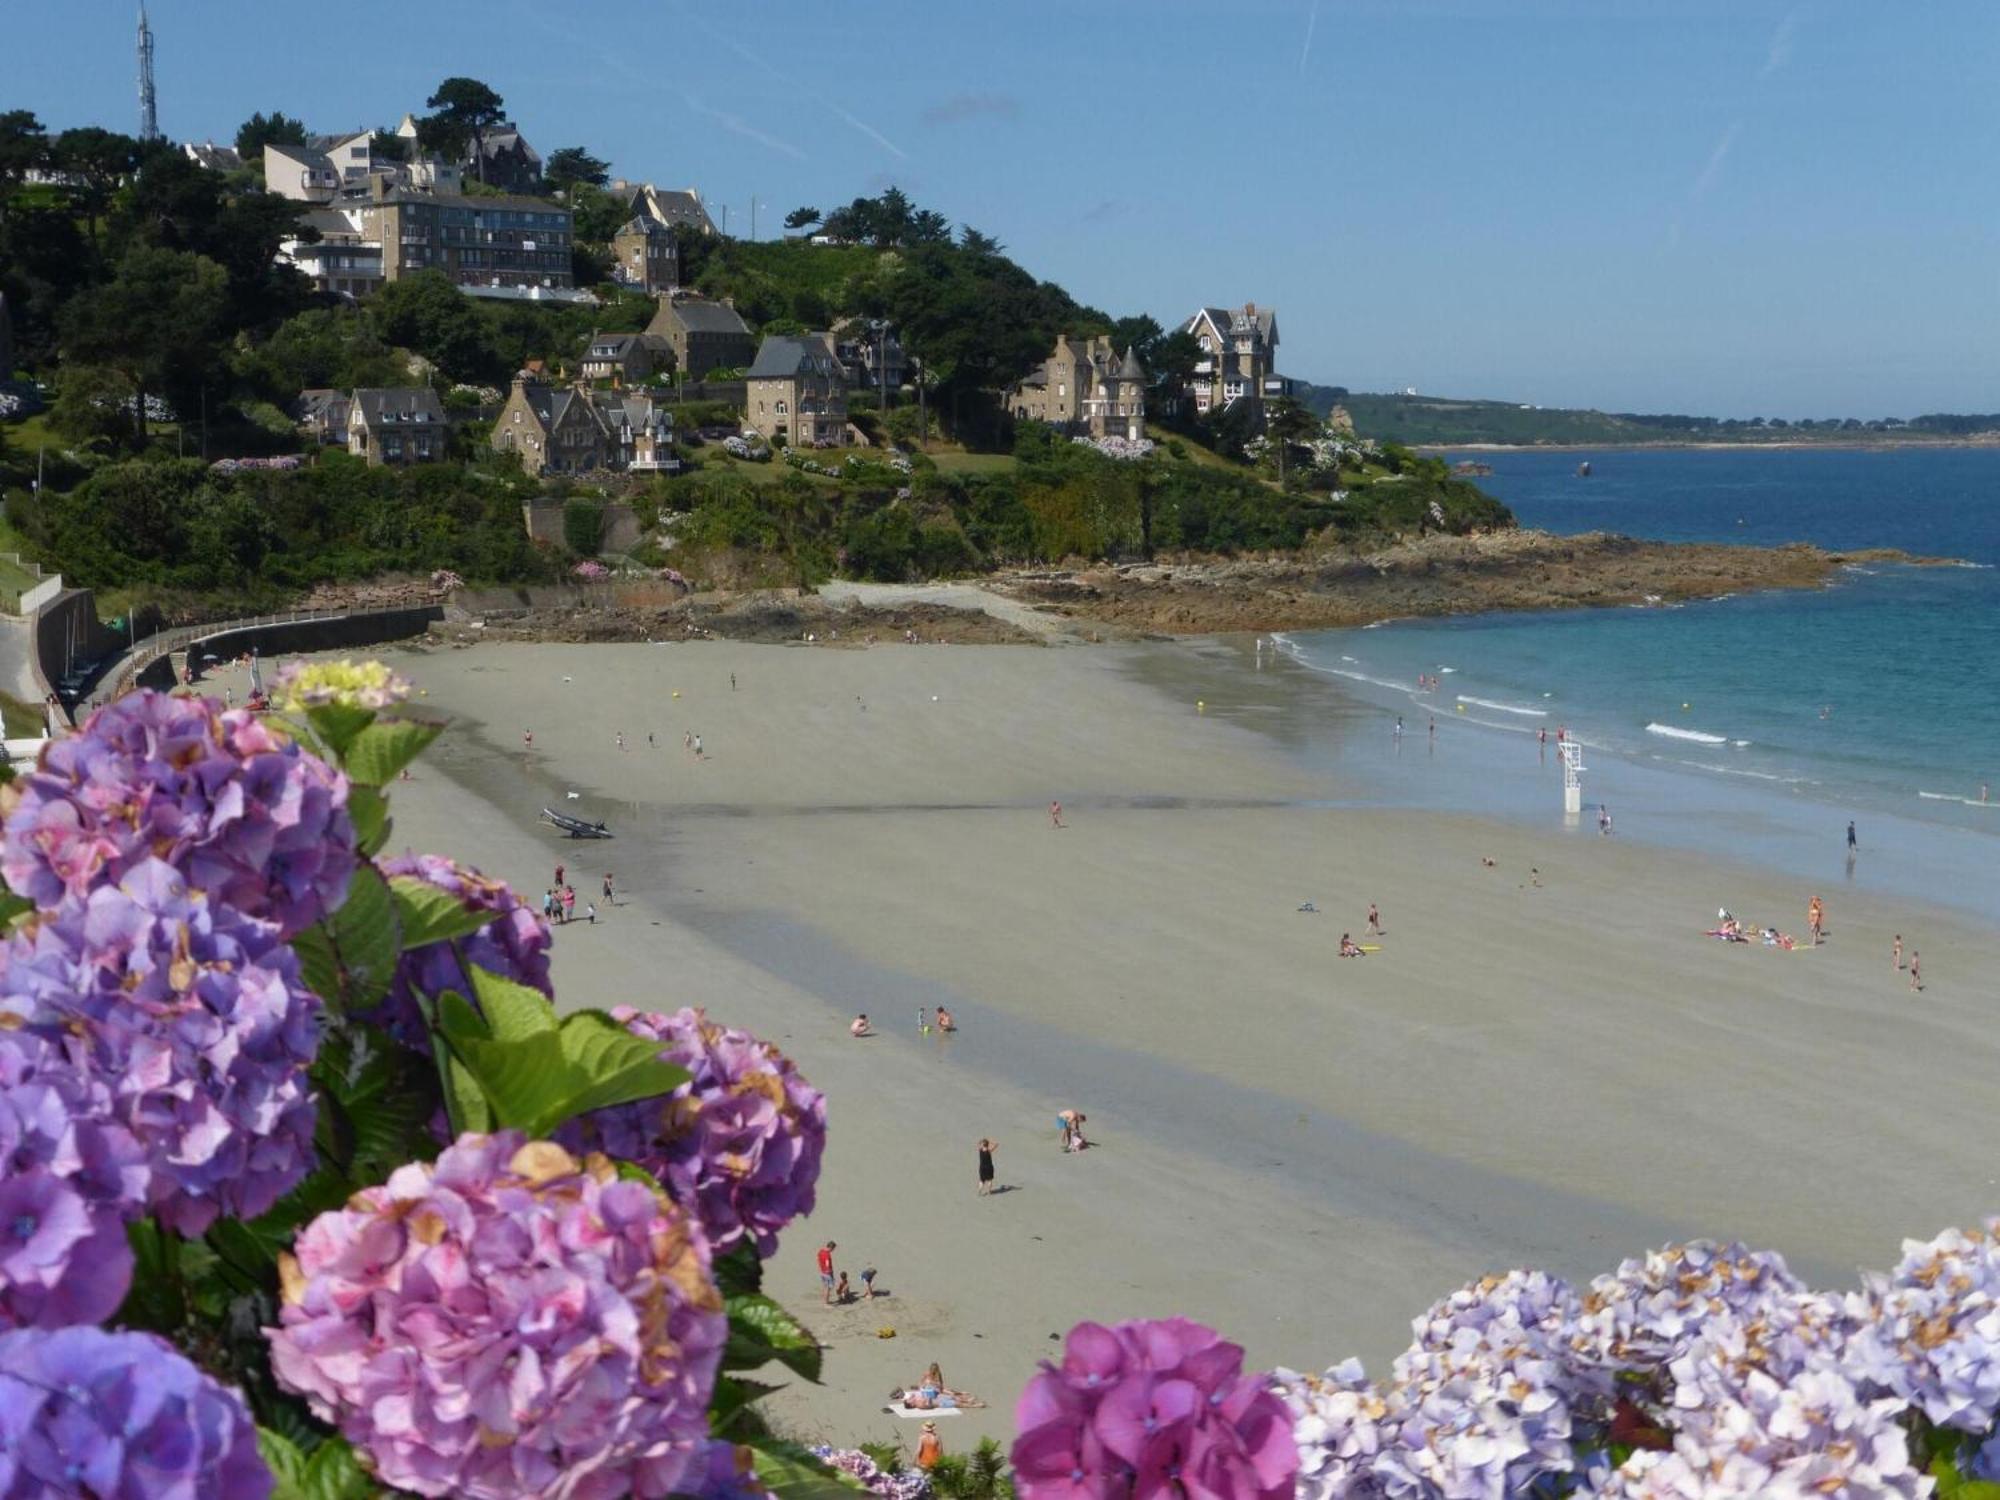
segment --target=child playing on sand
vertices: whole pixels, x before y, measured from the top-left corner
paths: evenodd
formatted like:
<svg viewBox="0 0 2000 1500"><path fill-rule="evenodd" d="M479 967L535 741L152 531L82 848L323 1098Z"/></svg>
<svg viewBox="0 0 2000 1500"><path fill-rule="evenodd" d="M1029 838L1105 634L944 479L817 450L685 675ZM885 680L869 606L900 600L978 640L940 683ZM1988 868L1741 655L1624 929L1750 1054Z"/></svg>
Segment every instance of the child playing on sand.
<svg viewBox="0 0 2000 1500"><path fill-rule="evenodd" d="M955 1021L947 1008L941 1005L937 1008L936 1017L936 1024L938 1032L945 1033L955 1031Z"/></svg>
<svg viewBox="0 0 2000 1500"><path fill-rule="evenodd" d="M877 1294L874 1287L874 1281L878 1273L876 1267L870 1266L863 1269L860 1274L863 1287L863 1297L868 1300L873 1300Z"/></svg>
<svg viewBox="0 0 2000 1500"><path fill-rule="evenodd" d="M843 1271L839 1273L834 1293L834 1302L841 1304L845 1304L853 1299L848 1273Z"/></svg>
<svg viewBox="0 0 2000 1500"><path fill-rule="evenodd" d="M850 1035L857 1038L870 1036L872 1032L867 1013L859 1013L850 1026Z"/></svg>
<svg viewBox="0 0 2000 1500"><path fill-rule="evenodd" d="M1340 940L1338 955L1343 958L1365 956L1361 948L1353 942L1349 934L1343 933Z"/></svg>

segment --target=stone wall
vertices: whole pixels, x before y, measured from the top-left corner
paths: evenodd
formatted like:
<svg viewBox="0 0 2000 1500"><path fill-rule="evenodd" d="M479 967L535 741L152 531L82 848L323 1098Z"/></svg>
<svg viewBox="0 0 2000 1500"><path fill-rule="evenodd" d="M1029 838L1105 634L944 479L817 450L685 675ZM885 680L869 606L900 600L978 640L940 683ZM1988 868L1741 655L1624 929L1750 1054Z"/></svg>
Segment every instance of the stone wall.
<svg viewBox="0 0 2000 1500"><path fill-rule="evenodd" d="M424 634L432 622L444 619L444 607L433 604L315 619L240 626L196 637L189 643L188 655L197 663L210 655L230 661L255 649L263 657L364 647ZM173 659L169 655L150 663L138 676L138 686L167 690L175 685Z"/></svg>
<svg viewBox="0 0 2000 1500"><path fill-rule="evenodd" d="M621 501L599 501L605 519L599 546L600 552L625 552L637 545L641 536L641 526L633 507ZM528 535L534 542L560 548L565 546L563 518L566 501L553 498L538 498L523 506L523 516Z"/></svg>
<svg viewBox="0 0 2000 1500"><path fill-rule="evenodd" d="M58 691L63 680L117 655L130 644L131 634L125 627L113 628L98 618L94 593L89 589L67 590L35 611L32 622L35 656L42 694ZM137 634L142 638L158 627L158 612L145 607L138 612ZM67 705L76 695L60 694Z"/></svg>

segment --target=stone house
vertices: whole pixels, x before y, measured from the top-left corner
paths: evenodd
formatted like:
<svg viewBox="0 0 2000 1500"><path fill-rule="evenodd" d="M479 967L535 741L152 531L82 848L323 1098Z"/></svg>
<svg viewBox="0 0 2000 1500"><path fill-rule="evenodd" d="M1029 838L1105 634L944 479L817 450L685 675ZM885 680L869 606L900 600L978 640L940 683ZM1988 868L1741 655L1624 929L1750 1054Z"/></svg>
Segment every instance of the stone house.
<svg viewBox="0 0 2000 1500"><path fill-rule="evenodd" d="M772 441L781 437L793 447L835 446L845 441L847 430L847 378L829 334L818 333L801 336L766 336L746 376L746 425Z"/></svg>
<svg viewBox="0 0 2000 1500"><path fill-rule="evenodd" d="M612 236L613 277L622 284L653 294L668 293L679 284L678 248L672 231L658 219L637 214Z"/></svg>
<svg viewBox="0 0 2000 1500"><path fill-rule="evenodd" d="M586 344L581 363L582 378L586 381L609 380L621 385L644 381L660 368L673 366L671 346L649 334L606 334L594 332Z"/></svg>
<svg viewBox="0 0 2000 1500"><path fill-rule="evenodd" d="M357 388L350 398L347 422L347 451L374 466L442 461L448 456L449 430L437 393L429 387L401 387L397 388Z"/></svg>
<svg viewBox="0 0 2000 1500"><path fill-rule="evenodd" d="M1274 310L1247 303L1240 309L1203 307L1187 323L1184 330L1195 337L1203 355L1196 365L1192 388L1196 413L1204 414L1225 408L1240 400L1250 400L1260 413L1265 402L1289 394L1292 382L1276 372L1276 350L1280 340Z"/></svg>
<svg viewBox="0 0 2000 1500"><path fill-rule="evenodd" d="M671 452L674 430L672 410L644 392L594 392L584 385L552 386L524 371L516 376L489 438L493 449L515 455L530 475L600 472L676 472L680 466Z"/></svg>
<svg viewBox="0 0 2000 1500"><path fill-rule="evenodd" d="M1039 369L1017 384L1009 393L1007 406L1017 419L1040 421L1069 434L1144 439L1146 372L1131 348L1120 358L1109 336L1100 335L1086 340L1060 335L1052 352Z"/></svg>
<svg viewBox="0 0 2000 1500"><path fill-rule="evenodd" d="M715 235L717 230L697 191L691 188L682 190L662 189L650 183L633 183L623 179L613 179L608 190L617 195L636 216L649 219L665 227L685 227L707 235Z"/></svg>
<svg viewBox="0 0 2000 1500"><path fill-rule="evenodd" d="M661 297L659 307L645 332L666 340L675 354L676 366L689 380L700 379L714 369L740 369L750 363L756 351L755 341L742 319L729 304L691 296Z"/></svg>

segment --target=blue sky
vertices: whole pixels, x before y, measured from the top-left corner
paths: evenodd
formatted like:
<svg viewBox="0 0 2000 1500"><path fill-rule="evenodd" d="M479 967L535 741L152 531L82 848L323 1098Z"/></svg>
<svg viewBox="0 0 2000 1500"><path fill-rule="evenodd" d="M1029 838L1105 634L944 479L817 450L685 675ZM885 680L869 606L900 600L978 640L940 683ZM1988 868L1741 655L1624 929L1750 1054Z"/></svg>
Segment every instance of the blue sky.
<svg viewBox="0 0 2000 1500"><path fill-rule="evenodd" d="M162 129L177 139L229 138L252 110L282 108L324 131L398 119L451 73L491 83L540 149L584 144L624 175L698 188L745 233L754 197L763 235L802 202L827 207L895 181L921 203L998 236L1024 265L1107 311L1179 319L1204 302L1269 304L1279 309L1286 372L1325 383L1624 409L1805 416L2000 410L2000 87L2000 4L1993 0L932 0L351 0L330 8L244 0L152 0ZM122 0L8 0L0 107L33 107L52 128L91 122L134 128L133 7Z"/></svg>

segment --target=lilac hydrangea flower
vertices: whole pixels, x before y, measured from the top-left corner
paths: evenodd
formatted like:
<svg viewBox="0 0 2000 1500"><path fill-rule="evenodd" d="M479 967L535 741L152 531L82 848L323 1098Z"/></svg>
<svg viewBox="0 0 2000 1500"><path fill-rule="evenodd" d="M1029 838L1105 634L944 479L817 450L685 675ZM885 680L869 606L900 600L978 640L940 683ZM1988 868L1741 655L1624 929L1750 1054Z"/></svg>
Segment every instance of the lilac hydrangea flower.
<svg viewBox="0 0 2000 1500"><path fill-rule="evenodd" d="M884 1471L872 1458L859 1450L833 1448L827 1445L816 1445L809 1450L824 1463L858 1481L864 1489L887 1500L928 1500L933 1491L929 1478L922 1470L902 1470L892 1473Z"/></svg>
<svg viewBox="0 0 2000 1500"><path fill-rule="evenodd" d="M183 1235L200 1235L221 1212L248 1219L265 1212L312 1168L315 1105L306 1073L318 1047L320 1002L299 983L297 961L273 924L251 920L191 890L177 871L156 859L131 865L117 889L98 886L85 901L45 915L12 938L0 976L0 998L67 1057L73 1069L110 1092L110 1116L142 1146L150 1171L150 1201L166 1222Z"/></svg>
<svg viewBox="0 0 2000 1500"><path fill-rule="evenodd" d="M0 1495L9 1500L71 1500L75 1497L187 1497L192 1500L267 1500L273 1481L257 1450L255 1430L241 1396L200 1371L164 1340L150 1334L80 1326L51 1330L18 1330L0 1335Z"/></svg>
<svg viewBox="0 0 2000 1500"><path fill-rule="evenodd" d="M678 1201L697 1213L717 1254L747 1239L767 1258L775 1250L779 1233L795 1217L812 1212L826 1136L824 1099L777 1049L743 1031L719 1027L696 1008L669 1015L642 1013L622 1006L611 1013L635 1035L661 1044L660 1058L689 1070L691 1078L668 1095L595 1111L564 1126L557 1138L575 1150L596 1149L649 1170Z"/></svg>
<svg viewBox="0 0 2000 1500"><path fill-rule="evenodd" d="M432 1164L411 1164L308 1225L282 1268L282 1326L268 1331L276 1378L369 1455L380 1480L420 1495L492 1499L608 1500L629 1494L650 1500L676 1492L701 1457L693 1440L706 1437L706 1411L728 1328L696 1222L645 1184L621 1179L602 1156L579 1162L558 1146L507 1133L463 1135Z"/></svg>
<svg viewBox="0 0 2000 1500"><path fill-rule="evenodd" d="M1905 1241L1903 1258L1889 1277L1872 1279L1863 1298L1867 1314L1855 1334L1852 1364L1883 1389L1908 1400L1939 1426L1985 1435L2000 1412L2000 1217L1977 1227L1947 1230L1929 1242Z"/></svg>
<svg viewBox="0 0 2000 1500"><path fill-rule="evenodd" d="M1724 1316L1750 1322L1778 1302L1806 1291L1777 1253L1752 1251L1737 1242L1725 1245L1698 1241L1650 1252L1641 1260L1626 1260L1614 1274L1598 1277L1584 1297L1570 1351L1573 1360L1613 1370L1645 1372L1662 1368L1691 1344L1711 1318Z"/></svg>
<svg viewBox="0 0 2000 1500"><path fill-rule="evenodd" d="M435 998L450 990L471 998L471 977L465 970L466 962L553 998L549 959L551 941L547 926L505 885L440 855L404 855L382 863L385 878L414 877L456 897L470 910L494 913L491 921L466 938L408 949L401 954L390 990L381 1005L363 1017L383 1026L398 1040L429 1054L429 1031L418 995Z"/></svg>
<svg viewBox="0 0 2000 1500"><path fill-rule="evenodd" d="M1296 1487L1297 1500L1383 1500L1387 1492L1373 1468L1381 1450L1395 1441L1396 1431L1386 1400L1368 1381L1359 1360L1350 1359L1318 1376L1281 1369L1273 1373L1273 1386L1292 1412L1299 1465Z"/></svg>
<svg viewBox="0 0 2000 1500"><path fill-rule="evenodd" d="M721 1440L708 1440L697 1444L696 1463L682 1483L693 1500L771 1500L771 1493L756 1472L753 1450Z"/></svg>
<svg viewBox="0 0 2000 1500"><path fill-rule="evenodd" d="M1608 1398L1611 1380L1604 1373L1572 1365L1565 1354L1580 1306L1568 1284L1539 1272L1516 1271L1476 1281L1441 1301L1413 1323L1415 1342L1396 1362L1386 1404L1394 1431L1372 1466L1390 1494L1429 1493L1490 1499L1526 1492L1540 1478L1574 1471L1575 1407L1594 1406Z"/></svg>
<svg viewBox="0 0 2000 1500"><path fill-rule="evenodd" d="M1914 1500L1931 1492L1932 1481L1911 1463L1903 1401L1892 1396L1870 1400L1832 1360L1816 1358L1809 1366L1780 1377L1742 1361L1726 1344L1699 1338L1669 1363L1676 1430L1671 1450L1635 1452L1623 1465L1602 1475L1588 1493L1609 1500L1768 1500L1772 1497L1834 1497L1838 1500Z"/></svg>
<svg viewBox="0 0 2000 1500"><path fill-rule="evenodd" d="M28 1025L38 1013L0 994L0 1329L102 1321L116 1311L129 1288L134 1261L124 1225L144 1209L149 1175L141 1146L112 1119L109 1089L75 1068L60 1050Z"/></svg>
<svg viewBox="0 0 2000 1500"><path fill-rule="evenodd" d="M93 714L78 733L50 744L36 769L18 781L0 839L0 871L10 888L44 908L83 898L98 885L115 884L136 864L155 856L178 868L193 887L250 916L275 921L288 938L339 906L356 862L354 830L346 810L347 778L244 711L224 712L216 701L143 691L124 696Z"/></svg>
<svg viewBox="0 0 2000 1500"><path fill-rule="evenodd" d="M1224 1500L1279 1500L1291 1494L1299 1464L1290 1409L1264 1376L1242 1373L1243 1350L1202 1325L1179 1319L1130 1321L1113 1328L1086 1322L1069 1331L1061 1366L1046 1363L1019 1399L1013 1461L1022 1500L1077 1500L1114 1493L1142 1500L1196 1493Z"/></svg>

